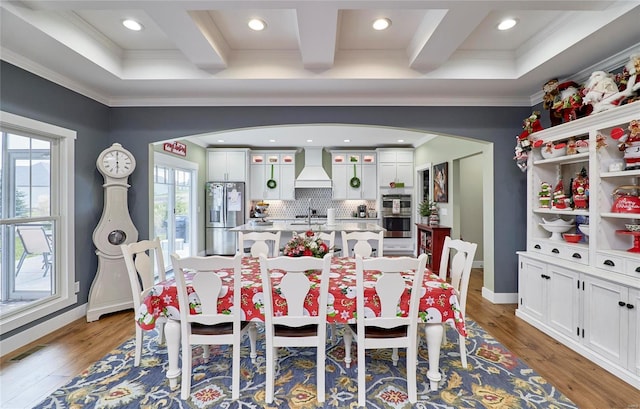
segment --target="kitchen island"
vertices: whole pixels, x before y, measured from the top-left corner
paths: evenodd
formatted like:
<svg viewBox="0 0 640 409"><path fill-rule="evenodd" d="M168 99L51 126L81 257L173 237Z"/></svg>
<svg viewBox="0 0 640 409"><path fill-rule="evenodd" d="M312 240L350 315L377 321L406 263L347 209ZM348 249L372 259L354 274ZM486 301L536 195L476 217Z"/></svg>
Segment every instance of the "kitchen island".
<svg viewBox="0 0 640 409"><path fill-rule="evenodd" d="M303 232L310 229L316 232L330 232L334 231L339 232L344 231L348 232L365 231L379 232L386 230L381 226L375 222L362 220L364 221L343 221L337 220L335 224L330 225L323 221L313 220L309 223L301 220L291 221L275 221L266 223L258 221L253 221L230 229L230 231L243 232L299 232Z"/></svg>

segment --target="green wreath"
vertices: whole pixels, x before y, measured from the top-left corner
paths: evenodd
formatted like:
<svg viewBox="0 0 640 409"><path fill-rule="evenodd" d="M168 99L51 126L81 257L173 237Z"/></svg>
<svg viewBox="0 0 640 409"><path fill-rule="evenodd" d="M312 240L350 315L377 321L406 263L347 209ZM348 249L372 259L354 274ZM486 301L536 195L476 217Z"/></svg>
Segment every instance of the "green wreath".
<svg viewBox="0 0 640 409"><path fill-rule="evenodd" d="M360 187L361 183L360 179L357 176L357 169L355 163L354 165L354 177L351 178L349 183L352 188L356 188Z"/></svg>
<svg viewBox="0 0 640 409"><path fill-rule="evenodd" d="M271 177L267 182L267 186L269 189L273 189L276 188L277 184L277 183L273 178L274 171L274 167L275 166L271 165Z"/></svg>

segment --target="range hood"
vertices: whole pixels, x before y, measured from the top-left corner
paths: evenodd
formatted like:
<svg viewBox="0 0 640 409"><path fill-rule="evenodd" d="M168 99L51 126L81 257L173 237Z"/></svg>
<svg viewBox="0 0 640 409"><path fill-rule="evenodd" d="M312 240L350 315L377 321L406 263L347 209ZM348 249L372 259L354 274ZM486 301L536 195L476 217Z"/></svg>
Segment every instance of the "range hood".
<svg viewBox="0 0 640 409"><path fill-rule="evenodd" d="M305 161L304 168L295 180L295 188L331 188L333 183L322 165L323 163L322 153L323 149L321 146L317 148L305 148Z"/></svg>

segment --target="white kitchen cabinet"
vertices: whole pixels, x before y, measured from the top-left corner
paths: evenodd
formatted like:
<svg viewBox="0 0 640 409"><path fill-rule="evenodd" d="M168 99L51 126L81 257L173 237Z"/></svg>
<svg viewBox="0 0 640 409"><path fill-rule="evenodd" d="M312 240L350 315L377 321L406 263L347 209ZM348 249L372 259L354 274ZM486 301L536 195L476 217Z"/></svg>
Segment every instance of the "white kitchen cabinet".
<svg viewBox="0 0 640 409"><path fill-rule="evenodd" d="M578 339L579 316L580 310L580 290L578 286L580 274L579 272L520 256L519 285L519 307L520 314L525 314L529 317L543 324L547 325L558 333L570 339Z"/></svg>
<svg viewBox="0 0 640 409"><path fill-rule="evenodd" d="M295 183L295 151L252 151L250 155L250 200L295 200L294 181ZM276 182L276 186L272 188L268 187L268 181L272 179Z"/></svg>
<svg viewBox="0 0 640 409"><path fill-rule="evenodd" d="M413 186L414 173L413 154L413 149L395 149L379 148L377 151L378 155L379 169L379 186L384 187L389 187L392 182L396 183L400 182L405 184L405 188Z"/></svg>
<svg viewBox="0 0 640 409"><path fill-rule="evenodd" d="M533 147L527 163L527 220L526 251L518 252L520 259L518 316L628 382L640 388L640 327L637 309L640 303L640 239L625 229L625 224L640 224L640 214L614 207L621 186L640 185L640 169L618 170L616 164L625 168L623 154L618 147L619 141L611 138L612 132L628 133L631 120L640 120L640 103L637 102L537 132L531 135L535 145L537 140L543 147ZM588 205L565 207L545 203L541 198L541 186L543 182L550 183L552 192L561 178L565 194L570 194L571 178L576 178L584 167L588 176ZM589 235L579 243L571 243L551 238L551 234L540 225L546 221L559 218L574 223L568 233L577 232L579 223L589 224ZM575 146L577 151L544 158L541 151L550 145ZM639 194L632 191L621 191L632 196Z"/></svg>
<svg viewBox="0 0 640 409"><path fill-rule="evenodd" d="M332 154L332 198L335 200L377 200L377 174L376 153L369 151L354 152L334 151ZM360 186L356 187L352 186L350 182L356 176L360 181Z"/></svg>
<svg viewBox="0 0 640 409"><path fill-rule="evenodd" d="M583 341L586 346L611 362L623 366L627 366L628 352L628 329L629 324L628 313L626 306L628 299L628 288L618 284L588 276L585 280L584 328Z"/></svg>
<svg viewBox="0 0 640 409"><path fill-rule="evenodd" d="M224 149L212 148L207 150L207 173L208 181L222 181L247 182L247 161L248 149Z"/></svg>

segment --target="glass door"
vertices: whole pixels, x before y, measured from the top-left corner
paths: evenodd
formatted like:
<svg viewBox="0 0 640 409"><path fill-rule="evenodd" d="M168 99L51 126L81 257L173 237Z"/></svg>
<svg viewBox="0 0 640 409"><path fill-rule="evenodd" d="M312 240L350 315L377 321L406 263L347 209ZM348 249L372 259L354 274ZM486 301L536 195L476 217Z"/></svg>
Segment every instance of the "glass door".
<svg viewBox="0 0 640 409"><path fill-rule="evenodd" d="M165 265L170 266L170 255L176 253L182 257L187 257L195 254L195 237L196 232L193 227L196 213L194 210L196 202L195 182L197 175L197 170L186 167L193 164L173 158L166 159L166 155L156 153L154 171L154 207L153 218L154 222L153 237L159 237L161 241Z"/></svg>

